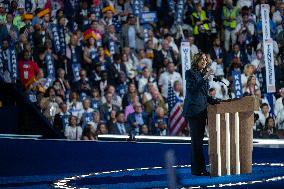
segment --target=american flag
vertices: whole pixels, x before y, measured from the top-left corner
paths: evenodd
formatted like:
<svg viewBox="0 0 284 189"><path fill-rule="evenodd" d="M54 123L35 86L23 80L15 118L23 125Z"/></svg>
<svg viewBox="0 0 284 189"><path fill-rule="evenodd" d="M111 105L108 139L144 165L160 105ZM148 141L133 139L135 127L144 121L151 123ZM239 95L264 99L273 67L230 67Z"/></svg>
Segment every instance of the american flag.
<svg viewBox="0 0 284 189"><path fill-rule="evenodd" d="M182 100L178 98L174 91L170 81L169 83L168 90L168 98L169 116L169 134L172 136L176 136L186 125L187 124L186 121L182 115L182 110L183 112L182 105Z"/></svg>

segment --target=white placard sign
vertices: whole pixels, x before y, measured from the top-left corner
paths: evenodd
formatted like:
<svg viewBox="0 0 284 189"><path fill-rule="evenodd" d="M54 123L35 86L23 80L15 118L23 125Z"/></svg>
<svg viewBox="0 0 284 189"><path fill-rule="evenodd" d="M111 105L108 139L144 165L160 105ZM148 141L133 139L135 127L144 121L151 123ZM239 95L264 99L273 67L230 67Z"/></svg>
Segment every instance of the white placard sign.
<svg viewBox="0 0 284 189"><path fill-rule="evenodd" d="M183 83L183 87L184 97L186 92L186 87L185 72L191 68L190 51L190 43L188 42L182 42L181 45L181 55L182 71Z"/></svg>

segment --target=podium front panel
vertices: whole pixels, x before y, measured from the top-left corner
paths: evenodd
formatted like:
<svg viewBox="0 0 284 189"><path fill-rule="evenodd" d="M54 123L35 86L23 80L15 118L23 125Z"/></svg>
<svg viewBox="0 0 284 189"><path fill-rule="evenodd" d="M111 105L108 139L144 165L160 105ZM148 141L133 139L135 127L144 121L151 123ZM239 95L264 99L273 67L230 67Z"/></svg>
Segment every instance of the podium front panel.
<svg viewBox="0 0 284 189"><path fill-rule="evenodd" d="M220 114L220 126L221 158L221 175L227 175L226 160L226 134L225 113L229 112L230 122L230 174L236 174L236 155L235 132L235 112L239 112L239 147L240 169L240 174L251 173L252 169L252 161L253 139L254 110L258 108L258 104L253 104L257 102L254 97L245 97L240 100L236 101L224 102L220 104L216 105L210 105L208 108L208 117L209 139L209 149L210 171L212 176L218 176L218 166L217 143L216 118L216 114ZM239 104L235 109L239 111L234 111L234 105Z"/></svg>

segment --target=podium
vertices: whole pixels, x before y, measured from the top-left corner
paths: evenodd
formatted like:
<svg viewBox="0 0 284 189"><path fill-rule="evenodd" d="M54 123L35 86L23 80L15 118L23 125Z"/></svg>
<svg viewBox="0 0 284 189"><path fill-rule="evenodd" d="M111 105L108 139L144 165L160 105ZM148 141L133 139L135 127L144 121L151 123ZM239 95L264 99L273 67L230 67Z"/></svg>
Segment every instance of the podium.
<svg viewBox="0 0 284 189"><path fill-rule="evenodd" d="M210 170L211 176L219 176L235 174L252 173L252 161L253 137L254 111L259 109L259 102L254 96L248 96L240 99L236 99L229 101L222 102L219 104L208 106L209 148L209 152Z"/></svg>

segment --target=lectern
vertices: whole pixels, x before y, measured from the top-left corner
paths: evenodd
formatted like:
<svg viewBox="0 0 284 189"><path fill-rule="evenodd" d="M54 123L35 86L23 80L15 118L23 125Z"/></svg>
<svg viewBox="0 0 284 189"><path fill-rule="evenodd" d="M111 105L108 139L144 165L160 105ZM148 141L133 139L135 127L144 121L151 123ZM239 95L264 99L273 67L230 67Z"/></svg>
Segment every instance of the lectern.
<svg viewBox="0 0 284 189"><path fill-rule="evenodd" d="M259 109L259 102L254 96L247 96L239 99L222 102L219 104L208 106L208 117L209 139L209 150L210 172L212 176L218 176L235 174L252 173L252 161L253 137L254 111Z"/></svg>

